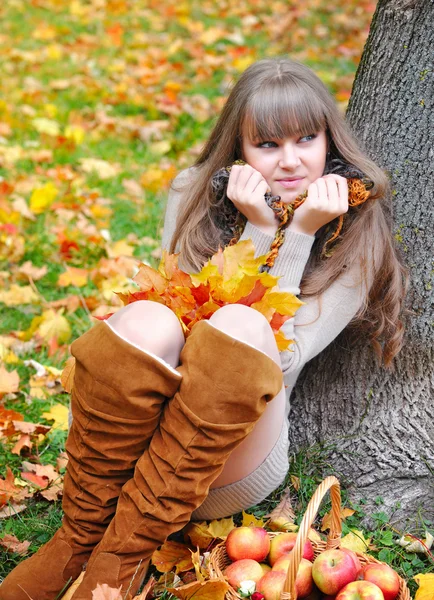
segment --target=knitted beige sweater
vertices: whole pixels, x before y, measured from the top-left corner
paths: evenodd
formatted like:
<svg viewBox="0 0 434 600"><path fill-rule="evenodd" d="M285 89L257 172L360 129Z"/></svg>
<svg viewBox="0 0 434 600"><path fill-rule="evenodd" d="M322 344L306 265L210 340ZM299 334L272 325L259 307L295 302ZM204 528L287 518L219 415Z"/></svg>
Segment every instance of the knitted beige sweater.
<svg viewBox="0 0 434 600"><path fill-rule="evenodd" d="M280 353L288 401L287 406L287 415L289 411L289 396L304 365L329 345L354 317L361 305L365 296L359 269L352 268L339 277L320 297L301 298L305 303L297 312L295 317L286 321L282 328L287 338L295 340L291 350ZM285 239L270 273L280 277L279 288L300 296L300 283L315 237L287 230ZM182 172L177 176L169 193L163 232L162 247L168 250L175 229L177 216L184 192L175 190L183 187L188 190L188 184L194 176L194 167ZM269 250L273 239L248 222L240 239L252 239L257 255L266 254Z"/></svg>

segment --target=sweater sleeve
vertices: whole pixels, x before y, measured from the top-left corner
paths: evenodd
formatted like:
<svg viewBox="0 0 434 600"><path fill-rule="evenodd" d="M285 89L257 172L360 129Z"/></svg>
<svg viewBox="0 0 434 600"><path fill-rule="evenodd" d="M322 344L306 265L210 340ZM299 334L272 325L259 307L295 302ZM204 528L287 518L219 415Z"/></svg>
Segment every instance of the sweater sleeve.
<svg viewBox="0 0 434 600"><path fill-rule="evenodd" d="M364 301L365 293L360 268L355 265L341 276L319 297L300 298L305 303L298 310L294 317L284 323L282 330L286 337L294 341L290 350L280 353L284 375L300 370L306 363L328 346L349 323L358 311ZM314 240L313 236L287 231L285 239L270 273L280 277L279 289L300 296L300 284ZM257 256L268 252L274 238L264 233L248 222L240 239L253 239Z"/></svg>

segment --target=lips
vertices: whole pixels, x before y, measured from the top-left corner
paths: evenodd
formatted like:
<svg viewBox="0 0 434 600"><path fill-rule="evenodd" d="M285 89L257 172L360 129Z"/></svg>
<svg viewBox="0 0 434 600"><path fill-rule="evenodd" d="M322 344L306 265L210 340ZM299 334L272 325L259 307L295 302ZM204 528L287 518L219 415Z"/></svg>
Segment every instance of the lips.
<svg viewBox="0 0 434 600"><path fill-rule="evenodd" d="M282 179L277 181L281 186L287 189L288 188L292 188L297 186L304 178L302 177L298 177L296 178L288 178Z"/></svg>

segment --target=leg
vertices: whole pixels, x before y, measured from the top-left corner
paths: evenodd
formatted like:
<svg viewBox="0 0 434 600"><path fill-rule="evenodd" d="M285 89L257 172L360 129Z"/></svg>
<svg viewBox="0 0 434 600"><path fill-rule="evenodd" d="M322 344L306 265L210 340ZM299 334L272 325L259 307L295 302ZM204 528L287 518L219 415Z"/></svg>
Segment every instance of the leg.
<svg viewBox="0 0 434 600"><path fill-rule="evenodd" d="M182 348L183 336L179 321L167 307L151 302L137 302L122 309L106 323L99 323L71 345L71 351L76 359L74 386L71 399L73 420L66 444L69 460L64 482L63 508L64 516L62 526L51 540L33 556L19 565L5 580L0 587L0 597L4 600L52 600L78 576L96 544L100 541L116 510L116 505L123 485L133 475L135 463L147 447L159 421L164 402L175 393L181 380L181 375L166 362L178 363L179 357L175 354ZM130 340L130 332L134 332L135 338Z"/></svg>
<svg viewBox="0 0 434 600"><path fill-rule="evenodd" d="M280 367L264 353L202 321L195 325L182 351L179 371L183 375L177 394L166 404L158 427L148 448L137 462L133 478L125 484L120 495L116 513L103 538L92 554L82 582L74 594L73 600L90 600L97 583L105 583L114 588L122 588L123 597L134 596L144 578L152 552L172 533L182 528L190 518L192 511L202 503L208 493L209 487L222 470L227 458L249 433L269 402L282 388L282 375Z"/></svg>
<svg viewBox="0 0 434 600"><path fill-rule="evenodd" d="M280 435L285 414L286 398L284 385L278 395L268 403L263 414L255 425L254 429L233 452L226 463L222 472L212 484L210 489L228 485L244 478L255 470L267 457L275 445ZM210 319L211 324L225 333L264 352L280 367L280 358L273 333L265 317L257 311L246 306L234 304L226 306L217 311Z"/></svg>

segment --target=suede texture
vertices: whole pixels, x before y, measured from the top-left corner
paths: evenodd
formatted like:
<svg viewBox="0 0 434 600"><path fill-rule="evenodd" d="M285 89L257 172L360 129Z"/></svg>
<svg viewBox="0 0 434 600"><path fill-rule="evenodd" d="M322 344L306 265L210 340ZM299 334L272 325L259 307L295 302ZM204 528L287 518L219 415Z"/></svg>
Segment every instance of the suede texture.
<svg viewBox="0 0 434 600"><path fill-rule="evenodd" d="M221 332L203 320L195 325L182 351L179 371L183 377L177 393L166 405L158 427L148 448L137 462L134 475L123 487L115 515L101 541L92 553L82 582L73 595L73 600L92 600L92 591L99 582L122 590L122 598L133 597L143 581L152 552L165 541L168 535L179 530L189 521L191 514L206 498L211 484L220 473L229 455L251 431L268 403L282 388L282 373L280 367L265 354Z"/></svg>
<svg viewBox="0 0 434 600"><path fill-rule="evenodd" d="M76 360L74 383L71 400L73 420L66 444L69 459L64 481L63 507L64 515L62 526L51 540L34 555L16 567L0 586L0 600L55 600L60 592L77 578L95 546L101 539L116 510L117 501L123 485L132 477L137 460L147 448L158 424L165 400L174 396L182 377L148 354L134 347L115 334L106 323L99 323L72 344L71 351Z"/></svg>

